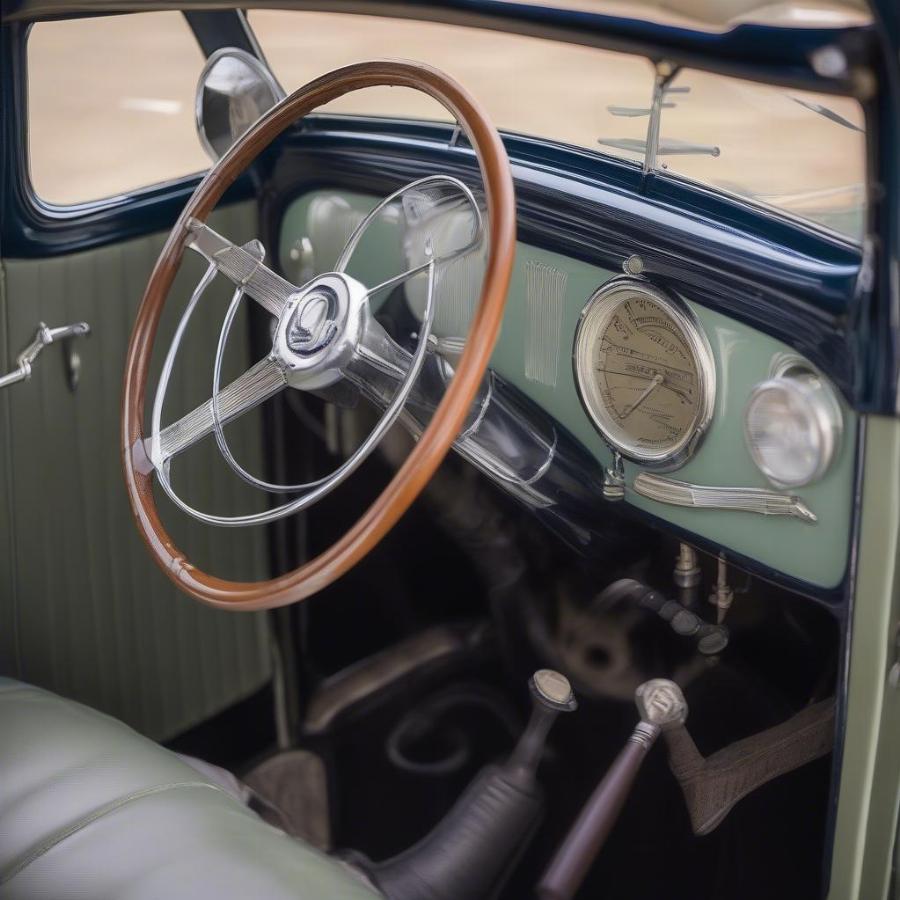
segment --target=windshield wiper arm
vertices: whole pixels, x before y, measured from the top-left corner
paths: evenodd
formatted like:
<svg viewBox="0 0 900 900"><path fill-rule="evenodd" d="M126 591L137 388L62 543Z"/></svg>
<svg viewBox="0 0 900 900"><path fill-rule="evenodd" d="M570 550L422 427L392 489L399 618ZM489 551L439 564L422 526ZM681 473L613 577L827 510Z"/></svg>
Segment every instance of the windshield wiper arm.
<svg viewBox="0 0 900 900"><path fill-rule="evenodd" d="M673 139L660 139L657 145L656 152L657 156L676 155L707 155L718 158L722 150L716 145L699 144ZM640 139L630 139L600 138L597 142L602 145L638 153L647 153L647 141Z"/></svg>
<svg viewBox="0 0 900 900"><path fill-rule="evenodd" d="M833 122L851 130L859 132L863 132L865 130L828 107L812 101L808 101L791 95L792 100L807 109Z"/></svg>

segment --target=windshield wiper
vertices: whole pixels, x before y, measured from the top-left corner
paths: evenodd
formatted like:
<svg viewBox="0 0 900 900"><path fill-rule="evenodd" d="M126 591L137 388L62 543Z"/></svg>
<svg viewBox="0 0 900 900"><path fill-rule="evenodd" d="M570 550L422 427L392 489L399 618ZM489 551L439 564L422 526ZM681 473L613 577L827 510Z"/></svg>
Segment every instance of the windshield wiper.
<svg viewBox="0 0 900 900"><path fill-rule="evenodd" d="M864 129L858 126L838 113L828 107L812 101L808 101L791 95L790 99L805 108L833 122L851 130L864 133Z"/></svg>
<svg viewBox="0 0 900 900"><path fill-rule="evenodd" d="M721 150L717 145L697 144L675 139L659 139L656 149L656 155L660 156L673 155L708 155L714 157L719 157ZM646 153L648 144L646 140L624 138L620 139L598 139L598 143L604 146L640 153Z"/></svg>
<svg viewBox="0 0 900 900"><path fill-rule="evenodd" d="M665 99L674 94L688 94L691 86L673 86L672 83L681 69L666 62L657 63L653 95L650 107L632 107L611 105L606 108L613 116L630 118L649 117L646 139L618 138L599 138L598 143L603 146L643 154L643 171L645 175L657 168L657 157L669 155L705 155L717 157L721 154L720 146L672 139L664 139L660 137L661 110L675 108L677 104Z"/></svg>

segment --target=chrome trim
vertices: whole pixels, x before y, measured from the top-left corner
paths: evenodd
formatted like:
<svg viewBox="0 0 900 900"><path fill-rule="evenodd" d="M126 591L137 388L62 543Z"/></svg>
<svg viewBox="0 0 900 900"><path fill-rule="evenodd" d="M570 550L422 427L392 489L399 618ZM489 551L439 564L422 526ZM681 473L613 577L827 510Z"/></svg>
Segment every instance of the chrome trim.
<svg viewBox="0 0 900 900"><path fill-rule="evenodd" d="M707 155L718 158L722 149L717 145L701 144L689 141L660 138L662 110L677 107L676 103L666 101L669 96L675 94L688 94L692 89L688 86L671 86L682 68L665 60L656 61L654 83L650 107L633 107L617 105L607 105L607 111L615 117L637 118L649 117L645 139L623 138L599 138L597 144L642 155L642 173L646 175L658 169L658 157L666 155Z"/></svg>
<svg viewBox="0 0 900 900"><path fill-rule="evenodd" d="M633 482L633 490L640 495L652 500L676 506L741 511L765 515L792 516L809 523L817 523L817 517L802 501L799 497L751 487L720 487L691 484L648 473L638 473Z"/></svg>
<svg viewBox="0 0 900 900"><path fill-rule="evenodd" d="M663 471L675 469L684 464L695 452L712 420L716 393L716 367L711 345L696 316L684 301L665 292L645 279L625 276L618 276L605 283L591 296L580 315L573 344L572 361L577 394L588 417L612 451L620 453L624 458L650 468ZM586 326L591 325L595 337L599 335L622 301L637 294L643 295L664 309L680 328L697 364L699 398L698 411L693 424L676 443L662 451L648 451L634 443L613 438L604 419L606 409L595 409L582 386L592 377L591 346L586 346L587 336Z"/></svg>
<svg viewBox="0 0 900 900"><path fill-rule="evenodd" d="M623 460L620 454L614 450L612 465L604 470L602 493L605 499L609 501L614 502L624 499L626 490L626 485Z"/></svg>
<svg viewBox="0 0 900 900"><path fill-rule="evenodd" d="M406 279L417 272L425 271L432 263L439 265L460 258L473 251L480 243L484 233L483 218L472 191L459 179L445 175L429 175L421 178L407 184L386 197L374 206L360 222L348 239L334 267L335 272L344 272L362 237L372 220L390 204L410 191L435 184L451 185L459 190L472 207L475 219L475 227L472 239L468 245L444 257L427 254L424 262L399 276L387 280L376 286L369 289L369 295L375 294Z"/></svg>
<svg viewBox="0 0 900 900"><path fill-rule="evenodd" d="M427 336L431 329L434 313L434 262L428 266L428 300L421 338L414 354L406 356L409 362L405 380L401 382L378 422L356 451L329 475L304 485L278 486L257 479L238 465L228 450L221 429L221 423L216 427L214 413L213 419L218 445L230 467L246 481L264 490L275 492L304 490L300 495L280 505L255 514L231 516L212 515L193 508L179 497L171 486L168 462L157 468L157 477L166 494L182 511L207 524L225 527L240 527L270 523L279 520L311 506L330 493L347 479L371 453L387 431L400 416L427 355ZM359 321L359 340L380 349L388 342L392 347L397 347L371 315L364 286L347 277L329 273L326 277L342 277L350 286L351 320ZM214 378L220 371L220 358L233 315L231 311L221 333ZM278 358L278 340L272 356L281 368L290 362ZM290 318L294 311L291 307L285 310L283 321ZM239 288L232 302L235 307L242 293ZM361 358L356 353L347 366Z"/></svg>
<svg viewBox="0 0 900 900"><path fill-rule="evenodd" d="M163 429L158 435L158 447L149 454L157 468L204 437L214 432L216 420L215 410L217 406L219 422L223 424L232 421L280 391L286 383L284 369L272 358L266 356L219 392L215 402L211 399Z"/></svg>
<svg viewBox="0 0 900 900"><path fill-rule="evenodd" d="M466 342L461 338L438 338L432 335L437 305L438 262L431 237L425 234L423 262L371 289L340 271L323 273L297 288L263 266L264 249L257 240L238 247L196 220L189 224L188 246L203 255L210 263L184 309L165 360L153 404L151 433L142 446L163 490L180 510L207 524L231 527L269 523L312 505L344 481L369 454L396 420L402 422L416 437L423 432L453 377L453 363L440 352L461 351ZM229 449L223 425L284 387L312 391L327 390L341 380L385 410L372 431L351 456L326 477L305 484L279 485L264 482L242 468ZM574 474L573 448L548 419L534 422L515 397L494 388L494 375L489 373L453 447L463 456L532 508L549 511L563 497L576 496L586 509L594 509L595 490ZM160 427L167 385L187 324L210 283L222 271L236 287L220 331L213 368L212 399L165 429ZM266 492L295 494L282 505L249 515L227 517L208 514L189 506L175 493L169 477L172 457L212 432L225 461L242 480ZM257 299L276 300L266 308L280 313L273 329L273 346L267 357L230 385L220 389L222 359L241 301L255 290ZM405 281L420 273L426 276L426 301L415 347L408 349L396 343L374 319L368 298L379 289ZM475 234L484 238L483 218L470 191L454 179L436 175L410 185L448 183L459 188L475 210ZM385 202L368 215L350 237L338 265L345 266L361 234ZM476 245L470 244L443 257L444 262L464 258ZM572 531L579 545L590 539L590 531Z"/></svg>
<svg viewBox="0 0 900 900"><path fill-rule="evenodd" d="M526 303L526 313L524 351L524 373L526 379L553 387L557 386L560 353L562 313L569 273L531 258L525 261Z"/></svg>
<svg viewBox="0 0 900 900"><path fill-rule="evenodd" d="M662 730L668 730L684 724L688 715L688 706L680 687L673 681L663 678L654 678L640 685L635 692L635 701L641 720L641 724L646 724Z"/></svg>
<svg viewBox="0 0 900 900"><path fill-rule="evenodd" d="M466 338L457 336L446 336L438 337L433 334L429 336L429 347L431 351L442 358L446 363L452 367L458 366L458 361L465 349L466 343ZM414 339L418 336L416 332L411 335Z"/></svg>
<svg viewBox="0 0 900 900"><path fill-rule="evenodd" d="M645 175L657 168L657 156L660 134L661 118L665 95L672 81L677 77L679 69L663 61L657 61L654 84L645 143L642 171Z"/></svg>
<svg viewBox="0 0 900 900"><path fill-rule="evenodd" d="M229 333L240 298L240 289L237 290L221 333L215 362L213 388L213 406L216 440L220 451L233 471L247 483L262 490L274 493L306 492L300 497L283 506L293 512L308 506L330 493L361 465L400 414L403 405L418 376L427 351L426 342L421 342L410 359L406 370L399 370L400 383L397 393L372 431L352 455L330 474L310 482L290 485L270 483L257 478L240 466L230 451L217 412L217 400L222 361ZM362 336L349 328L344 332L354 334L350 350L358 353L365 345L368 352L366 358L370 360L377 357L370 349L374 345L384 355L391 351L386 345L396 346L371 316L364 299L358 299L362 329ZM430 329L434 311L433 290L434 270L432 266L429 270L429 296L424 325ZM352 306L354 285L360 298L364 296L364 286L346 277ZM337 278L332 274L327 274L321 280Z"/></svg>
<svg viewBox="0 0 900 900"><path fill-rule="evenodd" d="M842 409L836 395L828 380L812 366L800 358L789 354L778 354L772 361L772 377L755 385L750 394L744 409L743 426L745 442L748 452L757 468L773 486L783 489L795 489L819 480L824 476L839 453L844 430ZM751 434L748 417L752 406L762 393L775 389L779 389L801 395L803 401L809 408L822 450L817 466L810 477L788 481L780 480L760 456Z"/></svg>
<svg viewBox="0 0 900 900"><path fill-rule="evenodd" d="M233 243L199 220L191 218L187 224L188 235L185 246L201 255L235 285L242 288L274 316L279 317L290 299L299 289L263 264L256 240L242 247Z"/></svg>
<svg viewBox="0 0 900 900"><path fill-rule="evenodd" d="M661 732L663 730L657 725L649 722L641 721L636 725L634 730L627 740L628 743L635 743L645 748L651 747Z"/></svg>
<svg viewBox="0 0 900 900"><path fill-rule="evenodd" d="M216 163L225 153L216 150L207 134L207 124L204 120L203 104L206 85L213 68L225 57L237 58L254 74L259 77L260 81L271 93L273 106L285 99L286 93L264 60L238 47L220 47L209 56L200 74L195 91L194 108L195 124L200 142L208 156ZM252 30L247 26L248 36L255 45ZM230 134L232 145L241 135ZM262 109L259 116L266 114L269 109Z"/></svg>
<svg viewBox="0 0 900 900"><path fill-rule="evenodd" d="M528 479L520 479L507 463L494 454L486 450L473 438L466 441L453 443L455 451L470 463L494 480L509 493L536 509L547 509L554 505L553 499L542 492L535 484L547 472L555 454L555 445L536 474Z"/></svg>
<svg viewBox="0 0 900 900"><path fill-rule="evenodd" d="M441 266L437 273L437 306L435 326L436 332L441 335L466 335L472 322L481 292L480 288L485 261L482 251L483 243L480 247ZM413 296L408 293L408 301L411 307L415 306L414 314L418 308Z"/></svg>
<svg viewBox="0 0 900 900"><path fill-rule="evenodd" d="M556 455L559 442L559 437L558 433L554 428L553 433L553 440L547 452L546 458L541 464L532 476L519 482L523 486L530 487L538 482L545 476L554 460Z"/></svg>
<svg viewBox="0 0 900 900"><path fill-rule="evenodd" d="M476 433L482 423L490 405L493 395L493 380L488 371L488 376L486 380L487 388L480 402L477 414L470 424L465 426L457 438L457 441L461 443Z"/></svg>
<svg viewBox="0 0 900 900"><path fill-rule="evenodd" d="M203 296L219 270L213 258L185 306L164 360L154 399L151 416L151 433L144 443L147 456L159 474L160 480L167 492L174 496L167 484L169 460L215 430L217 413L223 422L231 421L279 392L286 384L286 373L270 354L250 368L221 391L217 406L212 399L196 408L165 428L161 426L162 414L169 383L177 355L190 320ZM258 263L262 262L264 250L258 241L250 241L246 251ZM225 244L233 246L225 239L203 226L205 230ZM235 293L243 292L240 286Z"/></svg>
<svg viewBox="0 0 900 900"><path fill-rule="evenodd" d="M718 145L702 144L681 141L674 139L661 139L657 141L655 156L673 156L704 155L716 158L721 155L721 149ZM635 153L647 153L650 148L645 140L623 138L621 139L598 139L598 144Z"/></svg>
<svg viewBox="0 0 900 900"><path fill-rule="evenodd" d="M437 262L453 260L473 249L484 235L483 220L472 193L462 182L447 176L430 176L411 183L382 201L364 218L350 236L340 256L336 271L322 274L298 288L262 264L266 253L258 239L239 247L194 218L187 223L186 246L202 255L210 263L186 306L165 359L153 406L151 435L144 446L163 489L178 508L206 524L233 527L269 523L308 507L330 493L359 467L402 413L426 360L435 312ZM344 379L383 402L384 412L368 436L347 460L325 477L304 484L282 485L263 481L239 466L228 445L222 425L286 387L312 391L324 389ZM384 207L411 189L441 183L457 188L475 212L474 240L460 251L436 259L431 237L425 239L424 262L370 289L342 272L368 225ZM164 430L159 426L168 382L187 324L207 287L219 271L235 284L235 290L221 327L213 369L212 399ZM222 516L207 514L188 505L175 492L168 477L172 457L212 431L226 463L244 481L266 492L300 494L279 506L252 515ZM252 296L277 318L270 355L228 386L220 390L222 362L230 331L245 294ZM426 276L426 303L417 346L412 354L395 343L373 317L368 301L372 294L422 273Z"/></svg>
<svg viewBox="0 0 900 900"><path fill-rule="evenodd" d="M68 340L75 337L86 336L90 334L90 326L85 322L79 322L54 328L50 328L44 323L40 321L33 339L17 356L15 369L0 377L0 389L10 386L17 383L29 380L33 371L32 366L45 348L51 344ZM70 387L72 381L70 361Z"/></svg>

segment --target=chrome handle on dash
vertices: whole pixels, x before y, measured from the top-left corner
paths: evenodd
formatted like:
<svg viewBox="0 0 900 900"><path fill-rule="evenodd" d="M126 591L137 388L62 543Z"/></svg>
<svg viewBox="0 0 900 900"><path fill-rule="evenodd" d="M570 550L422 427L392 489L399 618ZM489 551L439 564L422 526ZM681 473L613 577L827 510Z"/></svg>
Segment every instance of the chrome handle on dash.
<svg viewBox="0 0 900 900"><path fill-rule="evenodd" d="M743 511L765 515L792 516L809 523L817 523L817 516L796 496L757 488L741 487L722 487L692 484L641 472L634 479L633 488L636 493L653 500L679 506Z"/></svg>
<svg viewBox="0 0 900 900"><path fill-rule="evenodd" d="M38 327L34 338L17 357L16 368L4 376L0 376L0 389L27 380L32 376L32 366L44 348L52 344L75 337L88 335L91 327L85 322L79 322L68 325L52 328L41 322Z"/></svg>

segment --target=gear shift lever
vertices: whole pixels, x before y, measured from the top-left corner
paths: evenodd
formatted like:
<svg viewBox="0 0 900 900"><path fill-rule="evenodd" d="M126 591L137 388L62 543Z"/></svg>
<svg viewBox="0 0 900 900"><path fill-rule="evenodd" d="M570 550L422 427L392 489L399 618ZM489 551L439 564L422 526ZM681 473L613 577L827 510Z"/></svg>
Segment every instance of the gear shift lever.
<svg viewBox="0 0 900 900"><path fill-rule="evenodd" d="M532 697L532 713L528 724L521 736L513 753L505 765L510 772L520 772L520 777L534 777L544 749L548 733L560 712L574 711L578 706L568 680L558 672L548 669L541 669L536 672L528 682Z"/></svg>
<svg viewBox="0 0 900 900"><path fill-rule="evenodd" d="M674 682L664 679L653 679L640 686L636 693L636 702L641 720L582 810L544 875L537 889L539 900L571 900L614 826L645 756L662 731L683 724L687 715L687 705L680 689Z"/></svg>
<svg viewBox="0 0 900 900"><path fill-rule="evenodd" d="M548 733L559 713L574 710L577 704L567 679L556 671L539 669L529 681L532 698L531 717L512 754L505 763L485 766L448 813L422 841L393 858L377 864L357 857L356 861L389 900L476 900L494 895L537 827L543 808L543 792L536 779L536 772L543 753Z"/></svg>

